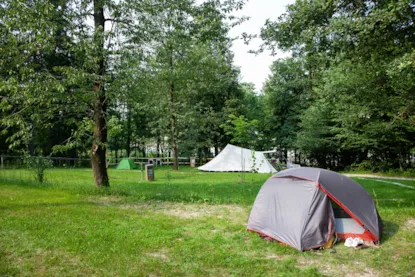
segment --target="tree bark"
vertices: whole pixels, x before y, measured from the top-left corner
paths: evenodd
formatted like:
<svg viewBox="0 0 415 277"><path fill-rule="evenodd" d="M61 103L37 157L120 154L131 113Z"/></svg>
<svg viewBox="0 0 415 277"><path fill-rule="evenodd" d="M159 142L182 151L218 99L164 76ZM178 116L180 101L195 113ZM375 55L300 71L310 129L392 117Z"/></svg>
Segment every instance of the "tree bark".
<svg viewBox="0 0 415 277"><path fill-rule="evenodd" d="M97 72L96 71L97 78L94 83L93 92L94 90L93 109L94 113L93 117L95 124L93 140L94 139L91 149L91 161L94 178L95 183L97 187L109 186L109 180L106 165L107 127L107 123L106 119L107 113L107 102L103 82L103 76L105 72L104 53L104 39L103 35L105 22L104 13L103 2L99 0L94 0L94 15L95 39L98 44L99 48Z"/></svg>
<svg viewBox="0 0 415 277"><path fill-rule="evenodd" d="M94 120L95 124L94 137L94 141L91 150L91 158L92 168L94 176L94 180L97 187L109 186L109 180L107 172L106 163L106 154L107 132L106 119L105 121L106 108L107 108L105 96L100 95L94 102Z"/></svg>
<svg viewBox="0 0 415 277"><path fill-rule="evenodd" d="M159 134L157 137L157 157L160 157L160 154L161 150L160 152L161 144L161 138Z"/></svg>
<svg viewBox="0 0 415 277"><path fill-rule="evenodd" d="M131 132L132 134L131 128L132 130L131 125L132 118L131 109L131 105L129 104L127 104L127 136L126 145L127 157L130 157L131 151Z"/></svg>
<svg viewBox="0 0 415 277"><path fill-rule="evenodd" d="M174 83L175 82L171 81L170 88L170 116L171 136L172 145L174 158L173 169L177 171L178 169L178 151L176 133L176 120L174 104L174 96L175 90ZM173 54L171 54L170 59L170 67L173 74Z"/></svg>
<svg viewBox="0 0 415 277"><path fill-rule="evenodd" d="M135 142L134 145L135 157L137 157L138 159L139 156L137 142Z"/></svg>
<svg viewBox="0 0 415 277"><path fill-rule="evenodd" d="M298 150L294 149L294 163L297 164L297 151Z"/></svg>
<svg viewBox="0 0 415 277"><path fill-rule="evenodd" d="M143 145L141 149L143 159L145 156L146 158L146 150L144 142L143 141Z"/></svg>
<svg viewBox="0 0 415 277"><path fill-rule="evenodd" d="M35 126L32 122L31 135L29 146L29 152L30 156L35 156Z"/></svg>
<svg viewBox="0 0 415 277"><path fill-rule="evenodd" d="M171 83L170 88L170 115L171 135L172 144L174 160L173 166L173 170L178 170L178 151L176 135L176 122L174 106L174 83Z"/></svg>
<svg viewBox="0 0 415 277"><path fill-rule="evenodd" d="M202 164L202 160L203 162L202 157L202 153L201 148L198 148L197 153L198 158L199 160L199 164Z"/></svg>

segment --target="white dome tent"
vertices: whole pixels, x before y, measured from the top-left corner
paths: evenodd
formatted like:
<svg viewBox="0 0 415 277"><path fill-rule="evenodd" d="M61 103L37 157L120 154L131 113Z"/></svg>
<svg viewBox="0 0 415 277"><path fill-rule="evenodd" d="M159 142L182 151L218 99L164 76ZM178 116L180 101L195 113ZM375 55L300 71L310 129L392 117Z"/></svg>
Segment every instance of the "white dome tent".
<svg viewBox="0 0 415 277"><path fill-rule="evenodd" d="M260 173L273 173L277 172L273 166L269 162L264 155L264 153L270 153L275 151L256 151L239 147L234 145L228 144L216 157L209 162L202 166L197 168L202 171L225 172L243 172L241 171L247 172L254 171Z"/></svg>

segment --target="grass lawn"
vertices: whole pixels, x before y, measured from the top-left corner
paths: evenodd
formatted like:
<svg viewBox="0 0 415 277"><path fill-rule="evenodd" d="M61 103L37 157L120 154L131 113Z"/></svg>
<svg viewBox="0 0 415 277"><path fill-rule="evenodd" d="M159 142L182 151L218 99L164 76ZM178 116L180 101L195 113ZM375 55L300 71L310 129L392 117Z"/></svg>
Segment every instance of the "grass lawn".
<svg viewBox="0 0 415 277"><path fill-rule="evenodd" d="M240 184L240 173L205 173L183 166L179 172L173 172L169 168L155 169L156 181L151 183L143 181L139 170L131 171L110 170L111 189L96 189L92 182L92 171L88 169L54 169L47 171L47 182L42 184L34 182L31 173L25 170L0 170L0 276L239 276L415 276L415 190L373 180L356 178L376 200L385 228L380 248L356 250L344 247L342 242L330 250L300 252L294 249L262 240L255 234L245 230L251 206L261 186L270 175L264 174L245 174L245 182ZM405 185L415 186L415 181L404 181Z"/></svg>

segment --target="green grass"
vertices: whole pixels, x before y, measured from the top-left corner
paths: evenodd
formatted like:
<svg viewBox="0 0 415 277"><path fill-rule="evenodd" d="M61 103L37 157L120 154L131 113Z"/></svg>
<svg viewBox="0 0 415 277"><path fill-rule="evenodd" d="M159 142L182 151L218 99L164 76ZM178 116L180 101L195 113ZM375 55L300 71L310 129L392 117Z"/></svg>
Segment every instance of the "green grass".
<svg viewBox="0 0 415 277"><path fill-rule="evenodd" d="M252 203L261 186L266 179L272 175L268 174L255 174L245 173L245 182L242 187L240 183L240 173L219 173L201 172L195 169L188 167L182 167L179 172L174 172L168 167L162 167L155 170L156 182L149 182L145 181L145 176L138 170L109 170L111 186L109 190L98 190L93 186L92 169L56 169L48 170L46 174L46 181L42 186L46 188L56 188L69 191L80 194L91 195L108 195L129 197L134 199L184 202L229 203L227 204L238 203L248 204ZM28 187L34 184L37 188L39 184L33 182L34 178L32 172L25 170L9 170L7 171L0 171L0 178L5 178L13 180L20 185L23 181Z"/></svg>
<svg viewBox="0 0 415 277"><path fill-rule="evenodd" d="M0 276L315 276L378 275L385 276L414 275L415 253L415 191L366 179L357 179L372 195L376 194L380 214L385 222L385 232L381 248L358 250L347 248L338 243L333 250L299 252L292 248L264 241L256 235L245 230L250 209L258 191L269 175L257 174L245 174L245 183L240 183L240 173L204 173L183 166L179 172L173 172L168 168L156 169L156 182L141 181L141 171L124 171L110 170L111 189L96 189L92 182L92 171L88 169L55 169L47 171L47 182L42 184L34 182L31 173L25 170L0 170ZM415 186L415 182L407 181L407 185Z"/></svg>

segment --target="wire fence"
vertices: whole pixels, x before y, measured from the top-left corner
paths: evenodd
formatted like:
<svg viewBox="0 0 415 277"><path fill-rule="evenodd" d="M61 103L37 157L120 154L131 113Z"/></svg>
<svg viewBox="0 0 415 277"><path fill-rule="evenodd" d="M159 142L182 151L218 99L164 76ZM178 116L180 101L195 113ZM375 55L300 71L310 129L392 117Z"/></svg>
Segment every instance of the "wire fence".
<svg viewBox="0 0 415 277"><path fill-rule="evenodd" d="M46 158L51 161L52 168L91 168L91 159L86 157L70 158L72 157L41 157ZM27 161L28 157L22 156L0 155L0 169L23 169L28 168ZM144 165L151 164L155 166L172 166L174 162L174 158L170 157L130 157L129 159L133 161L137 165ZM198 157L178 157L179 165L194 166L199 166L209 162L212 158L199 159ZM278 171L288 168L299 167L300 165L291 163L283 164L274 158L267 159L274 167ZM114 168L126 157L107 157L106 164L108 168Z"/></svg>
<svg viewBox="0 0 415 277"><path fill-rule="evenodd" d="M67 157L34 157L20 156L0 155L0 180L7 180L7 182L22 181L39 181L39 177L43 179L48 183L52 180L54 185L71 187L81 186L85 182L92 182L92 176L91 159L84 157L75 158ZM170 176L170 169L175 159L168 157L153 158L155 157L142 158L130 157L138 167L138 171L135 171L128 175L127 182L132 181L129 179L133 178L135 182L143 182L146 178L145 164L153 164L164 176ZM197 167L209 161L211 159L200 159L197 157L179 157L179 165L184 166L191 165ZM292 167L300 166L293 164L284 164L273 158L267 159L277 171ZM121 157L111 157L106 160L108 168L115 168L123 158ZM245 182L245 172L239 172L234 176L238 176L238 182ZM120 182L115 172L110 173L115 175L115 183ZM65 171L59 170L64 168ZM168 181L170 177L166 177Z"/></svg>
<svg viewBox="0 0 415 277"><path fill-rule="evenodd" d="M53 167L70 167L74 168L91 167L91 163L90 159L86 158L79 158L59 157L48 157L52 162ZM27 157L23 156L18 156L0 155L0 169L10 169L27 168Z"/></svg>
<svg viewBox="0 0 415 277"><path fill-rule="evenodd" d="M66 168L91 168L91 159L83 157L76 158L64 157L47 157L47 159L51 160L53 167ZM27 157L23 156L0 155L0 169L10 169L27 168ZM170 157L163 157L155 158L151 157L145 158L130 157L129 159L133 161L135 164L140 165L152 164L156 166L171 166L174 162L174 158ZM195 165L198 165L198 159L194 157L178 157L179 165L190 165L192 160ZM124 157L110 157L106 159L107 167L112 168L119 164Z"/></svg>
<svg viewBox="0 0 415 277"><path fill-rule="evenodd" d="M142 164L153 164L157 166L169 165L173 165L174 161L174 158L170 157L155 157L157 158L151 157L130 157L129 159L133 161L134 163L139 165ZM179 165L190 165L192 159L195 159L195 164L197 164L197 158L191 157L178 157ZM107 160L109 166L114 166L118 164L125 157L112 157Z"/></svg>

